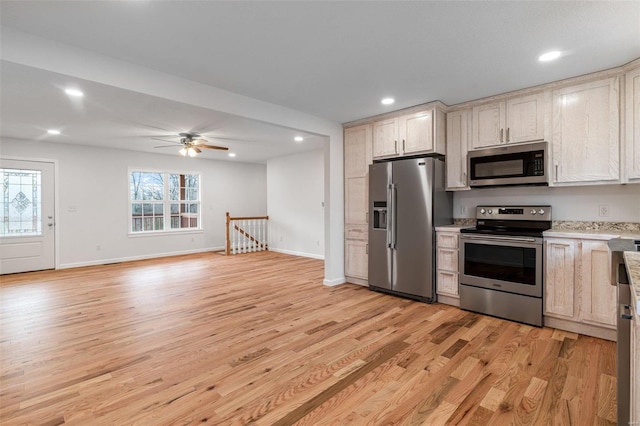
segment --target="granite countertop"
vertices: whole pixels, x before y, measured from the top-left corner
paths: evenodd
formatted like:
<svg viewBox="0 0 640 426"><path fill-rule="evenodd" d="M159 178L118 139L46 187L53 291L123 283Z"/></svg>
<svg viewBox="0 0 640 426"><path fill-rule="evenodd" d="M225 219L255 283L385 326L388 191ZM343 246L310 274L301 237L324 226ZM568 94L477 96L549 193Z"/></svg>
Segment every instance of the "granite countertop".
<svg viewBox="0 0 640 426"><path fill-rule="evenodd" d="M554 221L550 230L544 232L544 236L550 237L579 238L607 240L620 237L640 239L640 223L634 222L593 222L559 221Z"/></svg>
<svg viewBox="0 0 640 426"><path fill-rule="evenodd" d="M627 271L631 287L632 297L635 302L634 311L635 309L635 319L638 324L640 324L640 252L624 251L624 257Z"/></svg>

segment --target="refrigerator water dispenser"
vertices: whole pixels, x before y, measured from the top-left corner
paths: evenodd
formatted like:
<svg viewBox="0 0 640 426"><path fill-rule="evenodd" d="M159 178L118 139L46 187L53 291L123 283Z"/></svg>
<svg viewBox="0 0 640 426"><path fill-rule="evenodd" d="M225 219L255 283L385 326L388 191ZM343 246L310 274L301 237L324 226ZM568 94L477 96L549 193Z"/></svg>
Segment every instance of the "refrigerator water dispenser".
<svg viewBox="0 0 640 426"><path fill-rule="evenodd" d="M375 201L373 208L373 229L387 229L387 201Z"/></svg>

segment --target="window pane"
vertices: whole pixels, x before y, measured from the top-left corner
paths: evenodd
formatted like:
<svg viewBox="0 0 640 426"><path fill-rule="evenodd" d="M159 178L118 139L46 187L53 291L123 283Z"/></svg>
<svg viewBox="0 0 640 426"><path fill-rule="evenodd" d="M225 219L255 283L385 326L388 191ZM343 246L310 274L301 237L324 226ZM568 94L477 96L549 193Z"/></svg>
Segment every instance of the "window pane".
<svg viewBox="0 0 640 426"><path fill-rule="evenodd" d="M35 170L0 169L0 178L3 186L1 219L4 226L0 227L0 235L40 235L42 230L41 205L41 171Z"/></svg>
<svg viewBox="0 0 640 426"><path fill-rule="evenodd" d="M155 204L154 207L154 214L157 216L162 216L163 214L163 204Z"/></svg>
<svg viewBox="0 0 640 426"><path fill-rule="evenodd" d="M146 203L144 204L143 205L143 212L144 216L153 216L153 204L150 204Z"/></svg>
<svg viewBox="0 0 640 426"><path fill-rule="evenodd" d="M136 203L132 204L132 215L135 216L141 216L142 214L142 204L140 203Z"/></svg>

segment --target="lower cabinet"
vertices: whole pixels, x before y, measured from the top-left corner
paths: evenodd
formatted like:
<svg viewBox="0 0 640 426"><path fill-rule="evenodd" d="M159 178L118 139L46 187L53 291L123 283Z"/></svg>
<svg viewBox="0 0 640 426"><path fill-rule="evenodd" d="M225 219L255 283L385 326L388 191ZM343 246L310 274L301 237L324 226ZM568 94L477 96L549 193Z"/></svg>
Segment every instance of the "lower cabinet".
<svg viewBox="0 0 640 426"><path fill-rule="evenodd" d="M345 244L345 275L348 281L356 284L367 285L368 273L368 236L366 228L353 227L353 229L347 229Z"/></svg>
<svg viewBox="0 0 640 426"><path fill-rule="evenodd" d="M455 228L436 228L437 241L436 248L436 292L438 296L438 302L451 305L459 306L459 272L458 258L459 252L459 229Z"/></svg>
<svg viewBox="0 0 640 426"><path fill-rule="evenodd" d="M545 238L545 324L552 327L611 340L615 340L616 316L616 287L611 284L611 260L606 240L599 240L564 238Z"/></svg>
<svg viewBox="0 0 640 426"><path fill-rule="evenodd" d="M630 345L631 350L630 363L630 375L631 379L630 400L630 424L640 424L640 317L635 305L633 305L632 308L631 334Z"/></svg>

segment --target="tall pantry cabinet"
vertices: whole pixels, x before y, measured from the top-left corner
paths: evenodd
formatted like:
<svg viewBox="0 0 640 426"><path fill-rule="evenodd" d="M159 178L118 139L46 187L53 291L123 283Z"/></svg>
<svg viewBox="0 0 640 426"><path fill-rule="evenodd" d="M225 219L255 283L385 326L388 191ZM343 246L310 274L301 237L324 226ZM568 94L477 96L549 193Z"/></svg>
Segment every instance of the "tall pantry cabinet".
<svg viewBox="0 0 640 426"><path fill-rule="evenodd" d="M369 166L372 162L372 127L370 123L350 128L344 130L344 170L345 192L345 275L348 281L360 284L365 284L368 276L368 194Z"/></svg>

